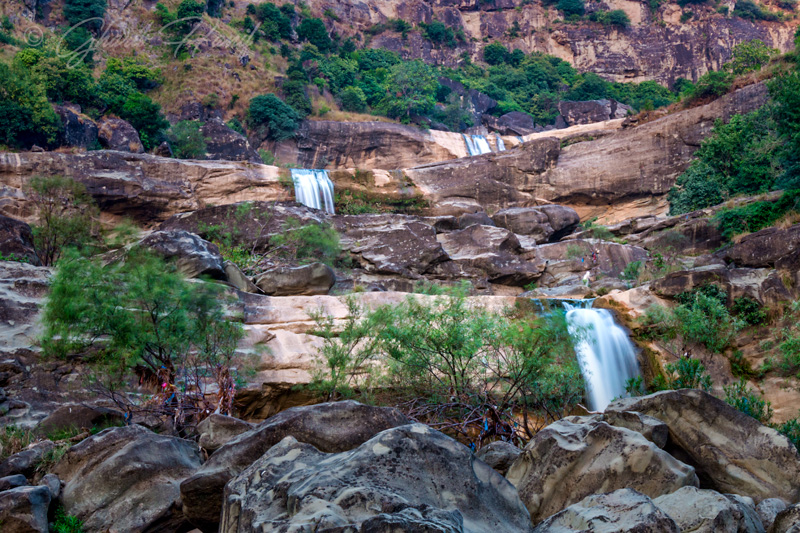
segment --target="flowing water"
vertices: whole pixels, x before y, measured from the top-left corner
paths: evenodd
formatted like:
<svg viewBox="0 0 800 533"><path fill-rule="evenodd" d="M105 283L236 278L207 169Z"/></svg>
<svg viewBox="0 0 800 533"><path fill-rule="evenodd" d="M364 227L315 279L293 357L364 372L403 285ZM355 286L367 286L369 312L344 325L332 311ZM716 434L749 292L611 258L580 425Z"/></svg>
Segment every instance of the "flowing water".
<svg viewBox="0 0 800 533"><path fill-rule="evenodd" d="M562 303L567 310L566 317L570 332L576 339L575 348L578 360L587 388L588 407L594 411L603 411L613 399L624 396L626 381L640 375L635 349L625 330L614 321L613 316L608 310L591 308L591 303L585 305L586 299L575 303Z"/></svg>
<svg viewBox="0 0 800 533"><path fill-rule="evenodd" d="M462 134L464 138L469 156L479 155L492 152L492 151L487 139L481 135L470 135Z"/></svg>
<svg viewBox="0 0 800 533"><path fill-rule="evenodd" d="M496 141L497 151L505 151L506 147L504 142L502 138L498 135L496 135Z"/></svg>
<svg viewBox="0 0 800 533"><path fill-rule="evenodd" d="M333 199L334 187L327 170L299 169L291 169L291 176L294 184L295 190L296 201L308 207L316 209L323 209L327 212L333 214L334 212L334 203Z"/></svg>

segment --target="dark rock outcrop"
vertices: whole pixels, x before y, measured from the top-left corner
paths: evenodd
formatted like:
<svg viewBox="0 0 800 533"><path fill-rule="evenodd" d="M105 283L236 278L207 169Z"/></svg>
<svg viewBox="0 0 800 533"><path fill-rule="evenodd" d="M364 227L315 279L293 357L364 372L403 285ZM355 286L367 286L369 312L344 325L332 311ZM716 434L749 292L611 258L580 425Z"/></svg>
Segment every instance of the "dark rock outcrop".
<svg viewBox="0 0 800 533"><path fill-rule="evenodd" d="M772 227L764 229L744 237L731 247L724 250L717 255L738 266L753 267L768 267L796 272L800 269L800 224L796 224L788 228L784 229Z"/></svg>
<svg viewBox="0 0 800 533"><path fill-rule="evenodd" d="M119 425L124 421L125 415L118 410L102 407L71 403L59 407L37 425L36 430L39 434L46 435L57 431L91 429L104 426Z"/></svg>
<svg viewBox="0 0 800 533"><path fill-rule="evenodd" d="M94 148L98 140L98 128L96 123L91 118L81 113L80 106L66 105L61 106L55 105L54 110L61 120L63 127L61 142L64 146L76 147L85 149L90 148Z"/></svg>
<svg viewBox="0 0 800 533"><path fill-rule="evenodd" d="M219 280L226 280L224 261L216 245L202 239L198 235L180 230L168 230L166 231L156 231L131 246L146 249L168 261L174 261L179 271L189 278L194 278L205 276Z"/></svg>
<svg viewBox="0 0 800 533"><path fill-rule="evenodd" d="M8 457L4 461L0 462L0 477L4 477L19 474L29 478L35 473L37 465L46 454L54 449L55 445L52 441L45 440L33 444L24 450Z"/></svg>
<svg viewBox="0 0 800 533"><path fill-rule="evenodd" d="M336 282L336 277L332 268L322 263L314 263L297 267L287 266L276 267L260 274L254 280L254 284L267 295L274 296L313 295L322 295L327 294Z"/></svg>
<svg viewBox="0 0 800 533"><path fill-rule="evenodd" d="M50 491L45 487L40 486L36 487L26 486L0 492L0 524L4 533L45 533L49 531L47 514L51 499Z"/></svg>
<svg viewBox="0 0 800 533"><path fill-rule="evenodd" d="M206 142L206 159L215 160L240 161L247 161L255 163L263 163L260 156L251 146L246 137L228 127L221 119L211 119L203 124L201 128L201 132Z"/></svg>
<svg viewBox="0 0 800 533"><path fill-rule="evenodd" d="M288 409L270 418L253 429L234 438L219 448L197 472L181 484L181 493L184 513L194 525L208 531L216 531L221 512L225 485L287 436L311 445L321 452L334 453L350 450L360 445L381 431L408 423L408 419L395 409L366 406L352 401L346 401Z"/></svg>
<svg viewBox="0 0 800 533"><path fill-rule="evenodd" d="M34 265L41 264L35 250L33 240L33 234L30 226L23 222L6 216L0 215L0 255L6 259L23 260Z"/></svg>
<svg viewBox="0 0 800 533"><path fill-rule="evenodd" d="M483 532L516 533L530 531L529 516L513 487L485 463L475 460L467 447L421 423L385 430L350 452L331 455L288 436L227 484L220 530L229 533L243 533L256 529L299 530L312 527L319 530L336 529L370 532L389 531ZM381 502L377 506L366 502Z"/></svg>
<svg viewBox="0 0 800 533"><path fill-rule="evenodd" d="M483 122L487 127L503 135L524 136L538 131L533 119L529 114L517 111L514 111L498 117L494 117L490 115L483 115Z"/></svg>
<svg viewBox="0 0 800 533"><path fill-rule="evenodd" d="M88 531L105 531L111 529L122 531L176 531L182 526L184 519L178 503L180 496L179 484L201 466L201 459L196 445L186 440L156 434L140 426L133 425L105 430L71 447L53 471L64 481L62 500L65 512L81 520Z"/></svg>
<svg viewBox="0 0 800 533"><path fill-rule="evenodd" d="M699 390L665 391L641 397L617 400L609 405L605 411L636 411L662 420L669 427L670 439L666 449L694 466L701 481L701 487L751 497L757 502L767 498L778 497L790 502L800 500L800 486L795 481L800 478L800 455L788 439L773 429L763 425L753 418L739 411L725 402Z"/></svg>
<svg viewBox="0 0 800 533"><path fill-rule="evenodd" d="M137 131L131 124L124 120L118 118L108 117L103 117L98 123L99 128L98 135L100 144L106 149L139 154L144 152L144 148Z"/></svg>
<svg viewBox="0 0 800 533"><path fill-rule="evenodd" d="M492 216L492 220L499 226L507 229L519 235L533 236L537 244L557 240L568 233L578 225L580 218L573 208L555 205L547 205L538 207L523 207L511 208L498 211Z"/></svg>
<svg viewBox="0 0 800 533"><path fill-rule="evenodd" d="M797 533L800 529L800 503L788 507L777 515L771 529L770 528L769 533Z"/></svg>
<svg viewBox="0 0 800 533"><path fill-rule="evenodd" d="M567 126L587 124L609 120L623 118L634 112L631 107L611 99L599 99L601 100L577 101L562 101L558 103L558 109Z"/></svg>

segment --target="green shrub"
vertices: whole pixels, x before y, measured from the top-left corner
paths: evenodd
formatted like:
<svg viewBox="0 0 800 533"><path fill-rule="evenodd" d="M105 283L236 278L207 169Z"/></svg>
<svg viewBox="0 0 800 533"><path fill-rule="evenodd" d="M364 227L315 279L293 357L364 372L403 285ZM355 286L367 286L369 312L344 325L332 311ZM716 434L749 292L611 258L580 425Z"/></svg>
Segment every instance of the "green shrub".
<svg viewBox="0 0 800 533"><path fill-rule="evenodd" d="M572 15L581 16L585 13L585 7L584 0L558 0L557 5L557 9L563 13L567 17Z"/></svg>
<svg viewBox="0 0 800 533"><path fill-rule="evenodd" d="M424 37L431 42L438 45L446 45L450 47L454 47L456 43L456 36L452 28L450 28L443 23L438 21L434 21L428 24L422 23L418 24L422 28Z"/></svg>
<svg viewBox="0 0 800 533"><path fill-rule="evenodd" d="M128 121L139 133L141 141L145 148L149 150L155 147L161 140L164 130L170 125L161 113L161 106L152 100L147 96L137 91L130 94L126 99L119 113L120 117Z"/></svg>
<svg viewBox="0 0 800 533"><path fill-rule="evenodd" d="M757 20L770 21L775 21L779 20L779 15L765 8L765 7L750 0L738 0L733 11L733 15L736 16L753 21Z"/></svg>
<svg viewBox="0 0 800 533"><path fill-rule="evenodd" d="M795 190L791 191L785 191L777 202L756 202L737 208L721 210L713 218L719 231L726 240L730 240L737 234L757 231L773 224L787 213L800 209L800 191Z"/></svg>
<svg viewBox="0 0 800 533"><path fill-rule="evenodd" d="M342 109L349 111L363 113L367 108L366 96L361 88L350 86L343 90L340 96Z"/></svg>
<svg viewBox="0 0 800 533"><path fill-rule="evenodd" d="M283 257L301 262L322 262L329 265L333 264L341 253L338 233L329 224L310 224L302 225L297 219L288 219L281 233L272 237L270 241L270 245L278 249Z"/></svg>
<svg viewBox="0 0 800 533"><path fill-rule="evenodd" d="M677 333L677 325L673 313L667 308L657 304L653 304L647 308L644 315L638 318L638 322L641 327L636 331L645 339L671 339L675 337Z"/></svg>
<svg viewBox="0 0 800 533"><path fill-rule="evenodd" d="M490 65L499 65L507 62L510 54L507 48L502 44L498 42L493 42L484 47L483 52L484 60Z"/></svg>
<svg viewBox="0 0 800 533"><path fill-rule="evenodd" d="M291 79L285 82L282 88L286 104L292 107L302 117L308 116L312 110L312 104L306 93L306 86L305 82L299 80Z"/></svg>
<svg viewBox="0 0 800 533"><path fill-rule="evenodd" d="M268 127L268 136L274 140L281 140L293 137L295 131L299 125L301 117L294 108L285 103L273 94L255 96L250 102L249 109L249 119L251 127Z"/></svg>
<svg viewBox="0 0 800 533"><path fill-rule="evenodd" d="M74 26L84 22L84 26L93 31L99 30L103 24L103 19L107 6L106 0L65 0L63 11L64 16L70 25Z"/></svg>
<svg viewBox="0 0 800 533"><path fill-rule="evenodd" d="M733 79L730 73L723 71L710 71L700 77L694 86L691 93L688 95L690 99L701 99L711 97L716 97L721 96L727 93L732 85Z"/></svg>
<svg viewBox="0 0 800 533"><path fill-rule="evenodd" d="M203 1L189 0L182 0L177 8L176 15L177 22L175 28L182 33L188 33L195 24L201 20L206 10L206 3Z"/></svg>
<svg viewBox="0 0 800 533"><path fill-rule="evenodd" d="M765 400L763 396L748 388L747 383L743 377L740 381L732 385L723 387L726 402L740 411L754 418L763 424L768 424L773 416L773 412L770 402Z"/></svg>
<svg viewBox="0 0 800 533"><path fill-rule="evenodd" d="M634 280L638 279L638 278L642 264L641 261L634 261L627 264L624 269L622 273L620 274L620 278L626 280Z"/></svg>
<svg viewBox="0 0 800 533"><path fill-rule="evenodd" d="M682 357L677 362L666 364L664 368L665 373L657 377L653 383L653 387L657 390L700 389L707 391L711 388L711 378L706 372L704 365L697 359Z"/></svg>
<svg viewBox="0 0 800 533"><path fill-rule="evenodd" d="M33 80L29 69L21 65L12 67L0 62L0 143L12 147L27 148L34 144L49 145L55 143L62 129L61 121L48 102L44 87Z"/></svg>
<svg viewBox="0 0 800 533"><path fill-rule="evenodd" d="M797 375L800 370L800 336L786 329L783 333L783 339L779 346L779 350L781 354L781 358L779 362L779 368L784 375Z"/></svg>
<svg viewBox="0 0 800 533"><path fill-rule="evenodd" d="M168 130L167 136L175 156L180 159L205 159L207 148L206 141L201 131L201 123L197 121L184 120L177 123Z"/></svg>
<svg viewBox="0 0 800 533"><path fill-rule="evenodd" d="M297 28L297 34L300 39L307 41L316 46L320 51L324 52L332 48L333 44L323 21L317 18L308 18L303 20Z"/></svg>
<svg viewBox="0 0 800 533"><path fill-rule="evenodd" d="M83 522L76 517L67 514L62 506L60 506L56 509L55 516L55 520L52 524L50 530L53 533L85 533L83 526Z"/></svg>
<svg viewBox="0 0 800 533"><path fill-rule="evenodd" d="M626 28L630 26L631 22L626 12L620 9L618 9L609 11L608 20L610 25L619 27L620 28Z"/></svg>
<svg viewBox="0 0 800 533"><path fill-rule="evenodd" d="M721 353L730 343L739 327L738 323L732 319L726 307L717 299L702 293L697 293L692 303L679 305L675 310L675 316L678 322L679 330L685 342L701 344L714 353Z"/></svg>
<svg viewBox="0 0 800 533"><path fill-rule="evenodd" d="M732 51L732 58L730 62L726 63L725 67L736 76L760 69L769 62L770 58L778 53L778 51L766 45L760 40L756 39L751 41L743 42L735 45Z"/></svg>
<svg viewBox="0 0 800 533"><path fill-rule="evenodd" d="M800 419L796 418L789 420L786 422L775 427L780 433L786 436L799 452L800 450Z"/></svg>
<svg viewBox="0 0 800 533"><path fill-rule="evenodd" d="M744 296L733 299L732 311L734 315L742 320L749 325L758 325L766 323L767 319L767 315L760 303L753 299L745 296Z"/></svg>

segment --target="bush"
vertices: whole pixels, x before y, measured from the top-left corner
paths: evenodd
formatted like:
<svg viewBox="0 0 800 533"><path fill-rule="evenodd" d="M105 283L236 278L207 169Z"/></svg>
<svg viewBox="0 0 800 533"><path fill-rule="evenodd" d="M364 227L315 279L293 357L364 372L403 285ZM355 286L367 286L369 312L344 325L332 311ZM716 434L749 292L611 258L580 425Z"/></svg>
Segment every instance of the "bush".
<svg viewBox="0 0 800 533"><path fill-rule="evenodd" d="M177 123L168 131L167 136L175 156L180 159L205 159L207 148L206 141L201 132L201 122L186 120Z"/></svg>
<svg viewBox="0 0 800 533"><path fill-rule="evenodd" d="M60 506L56 509L55 516L55 520L51 525L50 531L53 533L84 533L83 522L76 517L67 514L62 506Z"/></svg>
<svg viewBox="0 0 800 533"><path fill-rule="evenodd" d="M196 23L202 20L202 16L206 10L206 5L204 1L188 0L182 0L178 6L176 13L177 24L175 26L178 31L184 33L188 33Z"/></svg>
<svg viewBox="0 0 800 533"><path fill-rule="evenodd" d="M775 21L779 20L778 14L772 12L760 5L750 0L738 0L733 11L733 15L752 21L758 20L769 21Z"/></svg>
<svg viewBox="0 0 800 533"><path fill-rule="evenodd" d="M609 24L615 26L622 28L626 28L630 26L631 22L626 12L620 9L610 11L608 16Z"/></svg>
<svg viewBox="0 0 800 533"><path fill-rule="evenodd" d="M54 265L61 257L67 247L73 247L85 251L90 249L98 240L99 224L99 212L93 200L88 194L84 185L66 177L53 176L51 177L34 177L29 181L27 195L37 211L37 223L32 228L36 253L43 265L47 266Z"/></svg>
<svg viewBox="0 0 800 533"><path fill-rule="evenodd" d="M149 150L155 147L161 140L163 131L170 125L161 113L161 106L142 93L137 91L129 94L119 113L120 117L128 121L139 133L141 141L145 148Z"/></svg>
<svg viewBox="0 0 800 533"><path fill-rule="evenodd" d="M760 40L756 39L751 41L740 43L734 46L732 53L732 60L724 66L734 75L737 76L752 71L758 70L768 63L771 57L779 52L775 49L769 47Z"/></svg>
<svg viewBox="0 0 800 533"><path fill-rule="evenodd" d="M584 0L558 0L557 9L563 13L566 18L572 15L579 16L583 16L585 12L585 5Z"/></svg>
<svg viewBox="0 0 800 533"><path fill-rule="evenodd" d="M797 375L800 368L800 336L787 330L783 332L783 340L779 346L779 350L781 354L781 359L779 363L779 368L782 374L787 375Z"/></svg>
<svg viewBox="0 0 800 533"><path fill-rule="evenodd" d="M641 261L634 261L627 264L624 269L622 273L620 274L620 278L626 280L634 280L638 279L638 278L642 264Z"/></svg>
<svg viewBox="0 0 800 533"><path fill-rule="evenodd" d="M732 311L734 315L742 320L749 325L757 325L764 324L767 320L767 315L762 306L755 299L744 296L734 299L732 307Z"/></svg>
<svg viewBox="0 0 800 533"><path fill-rule="evenodd" d="M800 450L800 419L796 418L788 421L775 427L780 433L786 436L799 452Z"/></svg>
<svg viewBox="0 0 800 533"><path fill-rule="evenodd" d="M55 143L62 129L61 122L48 101L45 88L33 80L29 68L23 65L16 65L12 67L0 62L0 143L10 147L27 148L34 144L49 145Z"/></svg>
<svg viewBox="0 0 800 533"><path fill-rule="evenodd" d="M510 54L507 48L499 42L493 42L484 47L483 53L484 59L489 65L499 65L507 62Z"/></svg>
<svg viewBox="0 0 800 533"><path fill-rule="evenodd" d="M265 2L253 7L252 12L262 24L260 28L261 33L269 40L274 41L291 38L292 31L291 26L291 18L280 9L270 2Z"/></svg>
<svg viewBox="0 0 800 533"><path fill-rule="evenodd" d="M106 10L107 4L106 0L66 0L64 4L63 12L66 19L71 26L77 25L83 22L83 26L94 31L99 30L103 24L103 18Z"/></svg>
<svg viewBox="0 0 800 533"><path fill-rule="evenodd" d="M420 23L420 27L422 28L424 37L432 43L440 45L446 45L450 47L455 46L456 42L455 34L452 29L448 27L440 21L435 21L428 24Z"/></svg>
<svg viewBox="0 0 800 533"><path fill-rule="evenodd" d="M737 208L728 209L720 211L713 217L719 231L726 240L730 240L737 234L757 231L773 224L787 213L800 208L800 191L785 191L777 202L766 201L753 203Z"/></svg>
<svg viewBox="0 0 800 533"><path fill-rule="evenodd" d="M705 368L699 360L685 357L681 357L677 362L666 364L664 368L665 374L657 376L653 383L654 390L701 389L707 391L711 388L711 378L706 372Z"/></svg>
<svg viewBox="0 0 800 533"><path fill-rule="evenodd" d="M309 19L304 19L297 28L297 34L300 39L307 41L316 46L320 51L325 52L332 48L333 44L323 21L317 18L311 18Z"/></svg>
<svg viewBox="0 0 800 533"><path fill-rule="evenodd" d="M697 293L692 303L682 304L675 309L675 314L680 332L685 342L701 344L714 353L721 353L729 344L739 327L738 323L732 319L726 307L717 299L702 293Z"/></svg>
<svg viewBox="0 0 800 533"><path fill-rule="evenodd" d="M367 108L366 96L361 88L349 86L343 90L340 97L342 109L349 111L363 113Z"/></svg>
<svg viewBox="0 0 800 533"><path fill-rule="evenodd" d="M689 99L695 100L704 98L721 96L727 93L732 85L733 79L732 75L728 72L722 71L710 71L700 77L689 95Z"/></svg>
<svg viewBox="0 0 800 533"><path fill-rule="evenodd" d="M312 104L306 93L306 84L302 81L291 79L284 83L282 88L284 95L286 104L290 106L302 117L309 115L312 111Z"/></svg>
<svg viewBox="0 0 800 533"><path fill-rule="evenodd" d="M251 127L268 127L268 137L275 140L281 140L293 137L301 119L301 117L297 111L273 94L255 96L249 103L249 120Z"/></svg>
<svg viewBox="0 0 800 533"><path fill-rule="evenodd" d="M636 331L645 339L654 339L658 338L665 339L671 339L675 337L677 333L677 325L673 314L669 309L657 304L653 304L647 308L644 315L638 319L640 327Z"/></svg>
<svg viewBox="0 0 800 533"><path fill-rule="evenodd" d="M726 402L740 411L754 418L763 424L768 424L773 416L773 412L770 402L765 400L762 395L758 394L747 387L747 383L743 377L740 381L730 386L723 387Z"/></svg>
<svg viewBox="0 0 800 533"><path fill-rule="evenodd" d="M91 349L92 355L85 360L93 385L111 396L127 412L145 410L160 417L169 417L176 432L198 421L210 412L231 413L236 373L234 359L236 346L243 334L242 325L226 316L224 291L222 287L209 283L190 283L177 272L175 266L142 251L129 251L124 261L105 266L98 261L74 257L59 263L43 313L45 332L41 343L47 355L63 357ZM155 397L144 406L140 396L125 394L134 381L152 386ZM213 395L207 389L209 378L220 392Z"/></svg>

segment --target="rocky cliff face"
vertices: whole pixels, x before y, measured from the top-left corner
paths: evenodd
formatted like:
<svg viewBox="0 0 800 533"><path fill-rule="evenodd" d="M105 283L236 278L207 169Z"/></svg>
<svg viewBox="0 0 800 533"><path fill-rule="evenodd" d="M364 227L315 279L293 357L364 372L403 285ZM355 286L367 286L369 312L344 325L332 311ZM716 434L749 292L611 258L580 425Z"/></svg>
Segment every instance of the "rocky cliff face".
<svg viewBox="0 0 800 533"><path fill-rule="evenodd" d="M669 85L679 77L695 79L709 70L716 70L729 59L732 47L739 42L758 39L784 52L792 48L795 23L754 22L718 13L710 6L664 4L653 12L645 1L609 0L587 3L587 11L601 9L623 9L632 21L631 28L620 30L588 22L569 24L560 23L562 16L553 6L548 8L537 2L525 3L513 0L497 0L489 2L478 0L390 0L378 2L345 0L332 4L322 0L308 2L313 11L321 15L328 9L340 17L340 22L330 22L341 35L350 36L395 17L414 24L440 21L455 29L462 29L466 39L453 48L434 46L414 32L405 38L388 30L371 38L370 46L390 48L408 57L454 66L463 61L461 54L466 51L472 59L482 58L483 43L496 40L526 52L541 51L568 61L581 71L591 71L613 81L638 81L653 80ZM681 22L682 14L692 11L688 21ZM731 11L736 2L725 2Z"/></svg>

